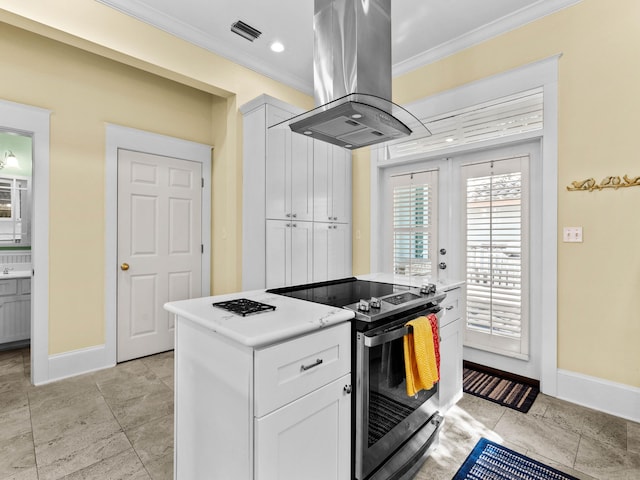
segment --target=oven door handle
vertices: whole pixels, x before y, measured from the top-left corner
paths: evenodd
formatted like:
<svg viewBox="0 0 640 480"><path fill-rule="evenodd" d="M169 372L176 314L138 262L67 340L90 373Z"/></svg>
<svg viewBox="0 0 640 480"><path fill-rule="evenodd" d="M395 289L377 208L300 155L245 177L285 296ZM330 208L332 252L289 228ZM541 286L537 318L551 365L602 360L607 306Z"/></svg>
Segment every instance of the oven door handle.
<svg viewBox="0 0 640 480"><path fill-rule="evenodd" d="M382 332L379 334L372 336L368 336L364 335L364 346L369 347L373 347L395 340L404 336L410 333L411 329L409 326L403 325L395 329L388 331Z"/></svg>
<svg viewBox="0 0 640 480"><path fill-rule="evenodd" d="M387 330L371 336L363 335L363 342L365 347L374 347L400 338L412 332L412 327L405 324L398 327L392 330ZM440 319L442 308L436 308L428 313L433 313Z"/></svg>

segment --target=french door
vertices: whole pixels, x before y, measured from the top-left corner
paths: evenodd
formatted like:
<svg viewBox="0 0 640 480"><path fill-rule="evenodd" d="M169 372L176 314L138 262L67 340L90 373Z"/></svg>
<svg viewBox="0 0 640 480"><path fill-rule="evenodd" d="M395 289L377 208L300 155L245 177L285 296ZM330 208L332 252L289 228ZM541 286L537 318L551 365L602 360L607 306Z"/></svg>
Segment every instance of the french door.
<svg viewBox="0 0 640 480"><path fill-rule="evenodd" d="M498 158L462 165L460 171L461 176L462 243L463 271L467 283L465 345L504 354L526 358L529 353L529 186L529 155L524 154L505 158Z"/></svg>

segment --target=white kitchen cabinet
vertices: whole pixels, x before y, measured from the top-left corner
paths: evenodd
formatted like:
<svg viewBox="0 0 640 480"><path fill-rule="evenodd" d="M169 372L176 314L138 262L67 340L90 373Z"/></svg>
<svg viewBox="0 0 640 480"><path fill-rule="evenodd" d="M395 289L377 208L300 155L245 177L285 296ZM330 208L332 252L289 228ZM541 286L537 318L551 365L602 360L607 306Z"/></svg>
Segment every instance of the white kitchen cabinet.
<svg viewBox="0 0 640 480"><path fill-rule="evenodd" d="M273 220L266 220L266 288L272 288L311 282L312 278L313 223L309 222Z"/></svg>
<svg viewBox="0 0 640 480"><path fill-rule="evenodd" d="M447 295L442 305L443 311L439 325L440 343L440 362L439 403L441 412L445 412L459 401L462 395L463 359L463 297L462 293L463 287L459 287L446 291Z"/></svg>
<svg viewBox="0 0 640 480"><path fill-rule="evenodd" d="M31 309L30 286L31 282L31 278L0 279L0 343L6 343L20 341L29 339L31 331L30 318Z"/></svg>
<svg viewBox="0 0 640 480"><path fill-rule="evenodd" d="M313 281L315 282L343 278L351 276L352 262L351 228L350 224L314 222L313 253Z"/></svg>
<svg viewBox="0 0 640 480"><path fill-rule="evenodd" d="M352 188L351 184L352 168L351 152L343 148L315 140L313 147L314 167L313 181L314 185L314 221L323 222L332 222L349 223L351 219L351 194Z"/></svg>
<svg viewBox="0 0 640 480"><path fill-rule="evenodd" d="M255 430L256 440L256 480L298 480L303 477L307 480L349 480L350 468L350 454L351 404L348 389L351 383L350 375L346 375L341 378L300 399L265 416L256 420Z"/></svg>
<svg viewBox="0 0 640 480"><path fill-rule="evenodd" d="M265 171L266 181L266 219L294 219L300 221L313 221L313 141L301 135L292 133L289 127L285 126L273 128L267 128L290 118L295 115L289 111L268 104L266 112L267 122Z"/></svg>
<svg viewBox="0 0 640 480"><path fill-rule="evenodd" d="M352 168L350 151L291 132L288 126L268 128L303 112L295 107L263 94L241 107L243 117L242 290L250 290L306 283L316 278L324 280L351 275L351 187ZM341 224L329 239L325 230L317 242L318 250L311 252L302 232L297 232L297 240L284 234L283 227L269 222L273 220L291 221L301 227L302 222L321 222ZM291 255L285 245L287 239L291 240ZM312 235L327 227L313 228ZM320 269L317 274L312 273L315 267ZM284 264L291 259L291 268ZM315 258L325 258L321 262ZM308 258L302 258L309 252Z"/></svg>
<svg viewBox="0 0 640 480"><path fill-rule="evenodd" d="M279 480L306 478L328 480L348 480L350 473L351 420L350 379L351 354L350 323L346 322L264 348L253 349L230 340L205 327L179 316L176 323L176 401L174 471L176 480L223 479L246 480Z"/></svg>

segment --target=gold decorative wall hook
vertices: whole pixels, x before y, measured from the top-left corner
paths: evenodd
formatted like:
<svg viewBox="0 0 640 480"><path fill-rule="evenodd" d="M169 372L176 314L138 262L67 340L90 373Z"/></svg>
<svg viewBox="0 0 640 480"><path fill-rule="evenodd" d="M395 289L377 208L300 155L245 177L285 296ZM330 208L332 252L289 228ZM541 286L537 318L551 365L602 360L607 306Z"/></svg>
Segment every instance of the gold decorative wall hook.
<svg viewBox="0 0 640 480"><path fill-rule="evenodd" d="M611 188L615 189L634 186L640 186L640 176L632 178L625 174L622 178L618 176L609 176L602 179L598 184L594 178L589 178L582 181L575 181L571 182L571 185L566 187L568 191L588 191L601 190L607 188Z"/></svg>

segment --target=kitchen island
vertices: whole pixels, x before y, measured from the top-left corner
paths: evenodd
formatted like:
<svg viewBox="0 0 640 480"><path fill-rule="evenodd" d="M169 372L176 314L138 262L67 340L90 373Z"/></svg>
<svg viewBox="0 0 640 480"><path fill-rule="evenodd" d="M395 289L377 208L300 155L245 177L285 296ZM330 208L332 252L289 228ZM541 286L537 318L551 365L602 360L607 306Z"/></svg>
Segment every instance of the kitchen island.
<svg viewBox="0 0 640 480"><path fill-rule="evenodd" d="M352 404L368 405L367 392L356 393L356 382L350 374L364 367L373 372L377 365L364 363L354 344L357 332L361 332L363 320L369 316L350 304L363 296L387 295L418 302L415 307L403 307L394 301L377 308L377 316L391 308L427 308L429 302L441 302L438 315L440 332L441 378L437 394L424 405L445 413L462 395L462 294L465 282L438 282L437 292L421 293L422 279L400 277L386 274L374 274L321 284L268 291L260 290L168 303L165 308L176 315L175 479L219 478L250 479L290 479L347 480L352 478L353 426L355 417L368 418L368 414L353 414ZM259 312L245 316L227 311L222 307ZM391 284L412 286L417 296ZM352 401L352 391L360 400ZM360 431L366 431L367 426L360 425ZM356 459L365 457L356 451Z"/></svg>
<svg viewBox="0 0 640 480"><path fill-rule="evenodd" d="M263 290L167 303L164 307L176 316L175 371L175 445L174 478L178 480L223 479L289 479L348 480L350 473L351 430L351 365L350 320L355 315L350 311L267 293ZM213 303L234 301L240 298L255 301L276 308L243 317L215 307Z"/></svg>

